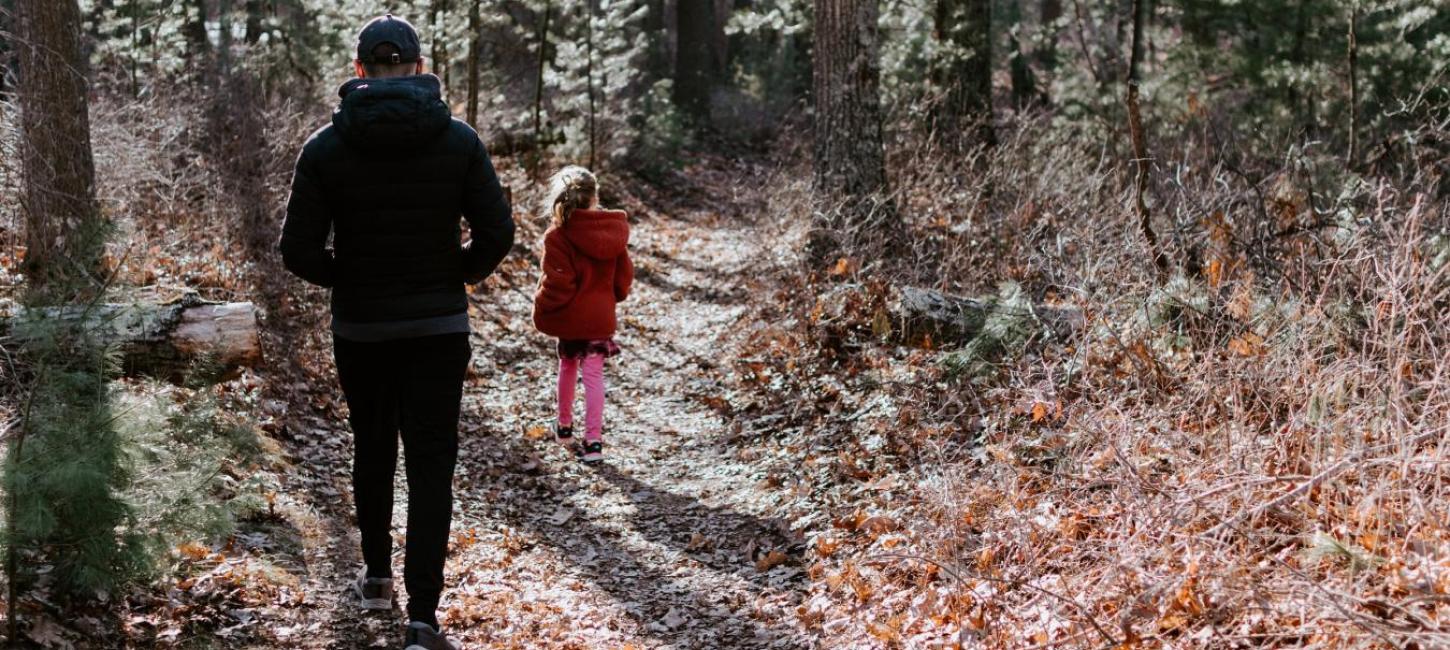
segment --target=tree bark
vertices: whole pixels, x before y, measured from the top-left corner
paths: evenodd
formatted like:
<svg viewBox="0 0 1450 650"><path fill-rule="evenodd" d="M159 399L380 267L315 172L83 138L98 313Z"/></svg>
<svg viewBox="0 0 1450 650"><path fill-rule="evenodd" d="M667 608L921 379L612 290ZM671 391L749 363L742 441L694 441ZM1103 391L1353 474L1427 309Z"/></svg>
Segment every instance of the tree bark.
<svg viewBox="0 0 1450 650"><path fill-rule="evenodd" d="M477 130L479 79L479 56L478 47L481 36L480 29L480 0L473 0L470 4L469 20L468 77L467 122Z"/></svg>
<svg viewBox="0 0 1450 650"><path fill-rule="evenodd" d="M249 45L254 45L258 43L263 31L263 0L246 0L244 7L245 13L245 29L244 40Z"/></svg>
<svg viewBox="0 0 1450 650"><path fill-rule="evenodd" d="M94 187L94 168L88 110L86 65L82 57L80 13L76 0L20 0L16 3L21 117L21 155L24 167L24 212L27 231L27 250L24 268L33 295L31 302L50 303L65 300L95 278L107 226L98 209Z"/></svg>
<svg viewBox="0 0 1450 650"><path fill-rule="evenodd" d="M675 104L699 126L708 124L710 109L710 94L719 71L714 64L714 45L716 34L720 27L716 26L714 0L679 0L676 14L678 37L673 93Z"/></svg>
<svg viewBox="0 0 1450 650"><path fill-rule="evenodd" d="M231 62L233 41L232 36L233 0L219 0L217 10L219 35L216 60L216 83L220 84L231 77Z"/></svg>
<svg viewBox="0 0 1450 650"><path fill-rule="evenodd" d="M552 5L546 1L539 31L537 46L538 50L536 83L533 107L533 150L531 160L531 175L538 178L544 150L542 116L543 91L545 68L548 62L547 56L549 27Z"/></svg>
<svg viewBox="0 0 1450 650"><path fill-rule="evenodd" d="M102 304L91 306L76 305L42 308L33 320L43 328L53 328L56 321L75 324L101 344L116 347L120 354L123 372L128 375L147 375L178 381L201 363L211 364L227 375L245 367L253 367L262 359L256 309L252 303L206 303L190 295L171 304ZM36 336L29 331L30 315L24 313L13 321L0 320L0 334L21 342Z"/></svg>
<svg viewBox="0 0 1450 650"><path fill-rule="evenodd" d="M898 218L887 197L888 185L884 162L882 117L879 96L878 21L877 0L814 0L815 20L815 50L813 55L814 127L814 170L813 183L818 204L817 218L809 252L814 261L823 261L838 247L840 231L892 234Z"/></svg>
<svg viewBox="0 0 1450 650"><path fill-rule="evenodd" d="M12 48L9 41L10 35L15 28L12 22L14 13L13 8L13 0L0 0L0 99L4 99L10 90L10 76L12 68Z"/></svg>
<svg viewBox="0 0 1450 650"><path fill-rule="evenodd" d="M586 51L586 91L588 102L587 136L589 140L588 145L588 169L594 169L596 165L596 106L594 88L594 73L593 66L595 53L594 48L594 0L587 0L583 4L585 29Z"/></svg>
<svg viewBox="0 0 1450 650"><path fill-rule="evenodd" d="M1040 7L1040 25L1041 33L1038 39L1038 46L1034 53L1034 59L1047 82L1038 84L1038 94L1037 101L1044 105L1050 105L1052 101L1050 90L1051 81L1055 76L1059 61L1058 40L1060 35L1059 22L1064 14L1062 0L1042 0Z"/></svg>
<svg viewBox="0 0 1450 650"><path fill-rule="evenodd" d="M934 109L933 120L937 135L951 145L993 143L992 110L991 0L936 0L934 16L934 34L942 53L933 70L934 83L942 95Z"/></svg>
<svg viewBox="0 0 1450 650"><path fill-rule="evenodd" d="M448 72L449 64L448 45L446 35L446 26L447 14L451 7L451 0L432 0L429 7L429 25L432 31L431 62L433 71L443 81L443 96L445 103L448 103L449 91L449 77Z"/></svg>
<svg viewBox="0 0 1450 650"><path fill-rule="evenodd" d="M185 44L183 55L190 64L198 62L205 66L210 53L210 44L205 25L206 17L206 0L187 0L184 9L185 15L182 28Z"/></svg>
<svg viewBox="0 0 1450 650"><path fill-rule="evenodd" d="M1021 110L1037 99L1037 81L1021 42L1021 36L1024 32L1025 24L1019 3L1011 3L1008 19L1011 24L1009 28L1010 68L1010 75L1013 104L1016 109Z"/></svg>
<svg viewBox="0 0 1450 650"><path fill-rule="evenodd" d="M669 53L669 41L670 35L665 16L666 8L664 0L647 0L648 12L643 25L648 41L647 61L646 65L650 82L672 77L672 68Z"/></svg>

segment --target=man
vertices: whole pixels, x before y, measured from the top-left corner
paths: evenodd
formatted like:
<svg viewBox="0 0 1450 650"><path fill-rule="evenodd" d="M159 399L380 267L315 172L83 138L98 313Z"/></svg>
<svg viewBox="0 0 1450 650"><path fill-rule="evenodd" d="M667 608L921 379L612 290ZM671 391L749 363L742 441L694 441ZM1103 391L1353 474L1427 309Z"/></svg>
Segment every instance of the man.
<svg viewBox="0 0 1450 650"><path fill-rule="evenodd" d="M513 244L514 228L510 206L486 151L473 128L451 117L436 77L425 73L418 35L408 22L388 14L371 20L358 34L356 77L342 86L331 124L311 135L297 161L280 247L286 268L310 283L331 288L332 331L338 377L349 408L355 446L353 489L364 562L352 586L366 610L392 610L391 535L393 484L399 434L402 438L408 494L404 576L407 598L406 650L454 649L460 646L441 631L437 616L452 509L452 487L462 386L470 356L466 284L480 282L498 266ZM469 226L471 242L460 246L460 214Z"/></svg>

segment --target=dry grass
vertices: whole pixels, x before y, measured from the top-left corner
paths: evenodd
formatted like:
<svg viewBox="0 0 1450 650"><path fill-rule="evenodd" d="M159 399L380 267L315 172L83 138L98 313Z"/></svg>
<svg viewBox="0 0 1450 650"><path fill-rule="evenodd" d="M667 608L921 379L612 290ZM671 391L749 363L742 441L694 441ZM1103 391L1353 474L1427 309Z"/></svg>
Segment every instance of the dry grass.
<svg viewBox="0 0 1450 650"><path fill-rule="evenodd" d="M996 150L959 163L920 146L899 151L892 166L913 249L905 264L852 258L827 272L800 271L821 293L837 297L824 284L852 287L843 309L796 298L768 318L784 323L754 336L752 361L778 359L791 384L757 389L783 405L808 395L810 407L793 406L793 424L840 442L799 451L803 480L817 479L818 506L833 509L836 531L818 535L815 596L801 614L831 636L866 646L1065 647L1140 644L1151 647L1314 646L1436 647L1450 643L1450 456L1444 434L1450 430L1450 212L1432 164L1392 179L1338 172L1343 163L1296 154L1268 161L1194 159L1206 146L1188 137L1158 164L1157 221L1172 243L1170 254L1195 270L1159 283L1136 227L1120 164L1036 124L1013 134ZM992 293L1008 281L1035 300L1081 306L1090 323L1076 340L1014 339L978 373L953 373L951 350L908 350L881 342L868 321L895 284L917 284L960 293ZM799 224L809 199L798 185L774 202ZM785 363L786 350L815 349L814 360ZM845 496L824 486L843 479L856 487ZM875 488L882 483L918 485L904 494ZM757 368L741 382L760 384Z"/></svg>

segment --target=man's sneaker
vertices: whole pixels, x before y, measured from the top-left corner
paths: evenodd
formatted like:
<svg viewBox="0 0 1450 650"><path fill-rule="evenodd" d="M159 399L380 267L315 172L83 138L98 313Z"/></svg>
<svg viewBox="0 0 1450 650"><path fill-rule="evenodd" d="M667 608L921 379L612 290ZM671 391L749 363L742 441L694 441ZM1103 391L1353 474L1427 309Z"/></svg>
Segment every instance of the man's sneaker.
<svg viewBox="0 0 1450 650"><path fill-rule="evenodd" d="M366 567L359 569L357 576L353 583L353 589L360 600L362 608L366 610L389 611L393 608L393 586L392 579L368 577L366 573Z"/></svg>
<svg viewBox="0 0 1450 650"><path fill-rule="evenodd" d="M602 440L591 440L584 443L580 458L583 462L592 464L602 462L603 458L603 445Z"/></svg>
<svg viewBox="0 0 1450 650"><path fill-rule="evenodd" d="M449 638L440 630L420 621L409 622L406 632L404 650L461 650L461 644Z"/></svg>
<svg viewBox="0 0 1450 650"><path fill-rule="evenodd" d="M560 425L556 423L555 428L555 436L557 442L567 447L572 446L575 440L572 426L568 426Z"/></svg>

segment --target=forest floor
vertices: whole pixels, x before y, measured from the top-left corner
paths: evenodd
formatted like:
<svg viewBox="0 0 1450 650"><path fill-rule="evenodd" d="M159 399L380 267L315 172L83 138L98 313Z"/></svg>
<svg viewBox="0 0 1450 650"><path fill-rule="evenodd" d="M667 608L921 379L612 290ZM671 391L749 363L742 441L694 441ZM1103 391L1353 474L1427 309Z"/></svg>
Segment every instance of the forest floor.
<svg viewBox="0 0 1450 650"><path fill-rule="evenodd" d="M605 464L585 467L552 441L556 363L552 340L534 331L529 318L536 271L531 228L521 225L520 248L472 298L473 364L465 390L452 538L442 616L445 627L471 647L576 648L807 648L816 642L797 620L806 580L799 559L804 540L780 514L752 451L731 443L731 432L719 410L733 346L760 287L765 241L738 205L721 208L679 196L657 198L668 207L633 206L632 254L639 273L634 293L621 307L621 356L610 362ZM350 500L350 436L331 365L324 292L287 295L301 285L263 268L264 299L276 302L264 328L274 397L262 402L277 417L289 469L279 472L277 510L293 529L289 565L296 583L257 605L257 625L238 637L244 647L394 647L400 638L402 615L362 615L348 585L359 564ZM406 502L400 462L395 516L395 573L400 576ZM748 164L720 162L692 173L761 176L765 172Z"/></svg>

